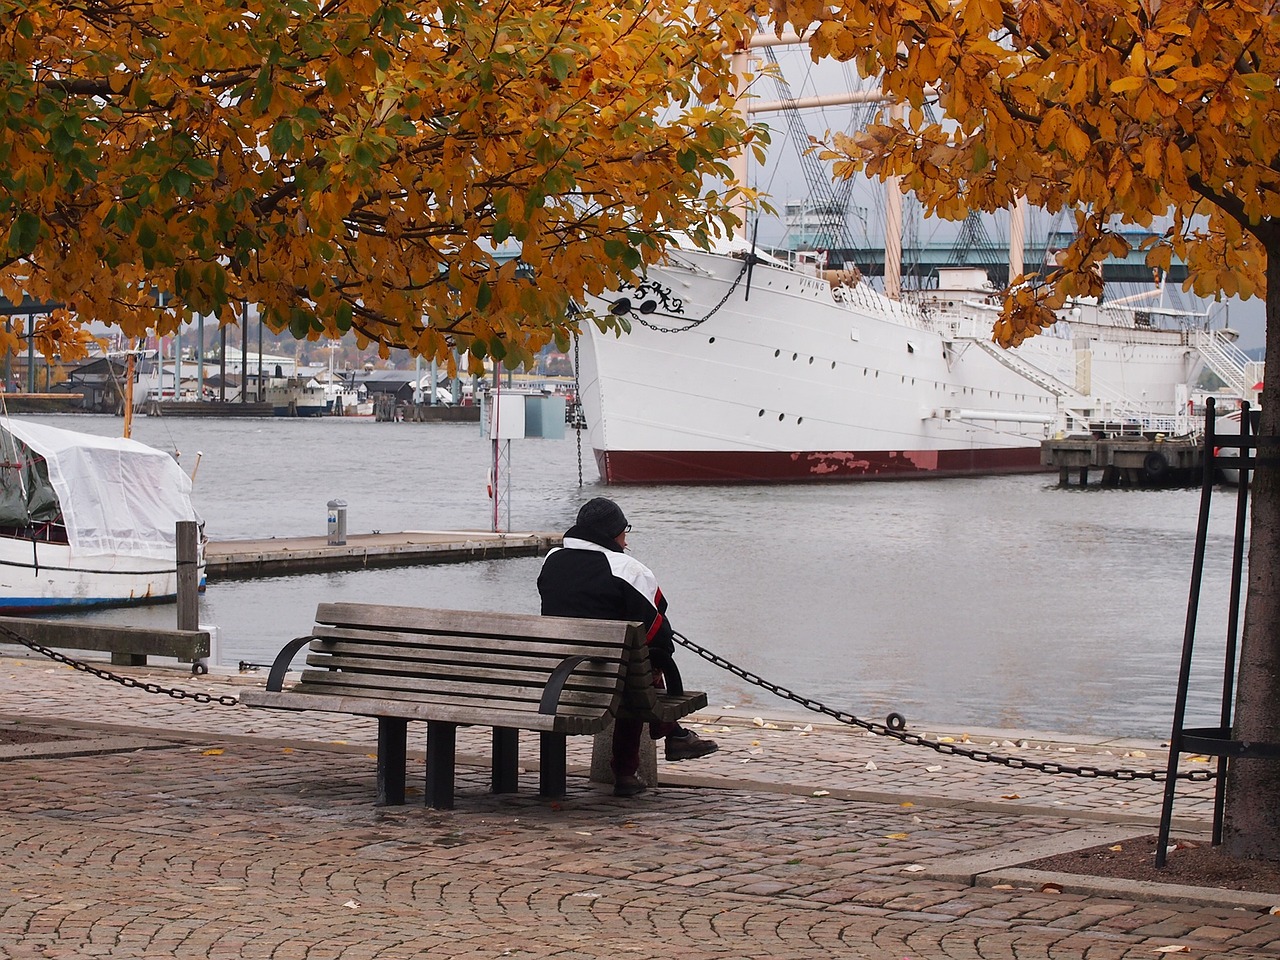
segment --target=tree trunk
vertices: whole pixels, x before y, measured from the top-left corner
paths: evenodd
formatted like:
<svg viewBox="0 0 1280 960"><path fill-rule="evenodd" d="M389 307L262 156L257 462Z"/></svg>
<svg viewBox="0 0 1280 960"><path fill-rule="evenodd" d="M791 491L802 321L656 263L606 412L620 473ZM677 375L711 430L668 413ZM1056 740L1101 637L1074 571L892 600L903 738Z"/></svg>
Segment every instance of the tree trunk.
<svg viewBox="0 0 1280 960"><path fill-rule="evenodd" d="M1272 468L1254 473L1251 492L1252 510L1244 623L1239 653L1233 736L1235 740L1280 742L1280 469ZM1225 794L1224 849L1232 857L1280 860L1280 759L1238 758L1230 761ZM1259 435L1280 437L1280 237L1270 236L1267 241L1266 354ZM1259 451L1264 456L1280 457L1280 449Z"/></svg>

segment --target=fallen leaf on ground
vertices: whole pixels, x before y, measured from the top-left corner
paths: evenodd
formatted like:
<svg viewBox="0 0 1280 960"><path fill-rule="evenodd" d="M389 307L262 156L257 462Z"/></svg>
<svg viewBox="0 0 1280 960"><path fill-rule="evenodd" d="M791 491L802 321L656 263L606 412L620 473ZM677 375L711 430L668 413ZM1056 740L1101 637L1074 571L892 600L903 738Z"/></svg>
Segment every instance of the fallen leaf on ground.
<svg viewBox="0 0 1280 960"><path fill-rule="evenodd" d="M1108 849L1115 852L1119 852L1123 850L1123 846L1120 844L1115 845L1111 846Z"/></svg>
<svg viewBox="0 0 1280 960"><path fill-rule="evenodd" d="M1002 799L1010 800L1015 799L1022 799L1021 795L1015 793L1002 795L1001 796Z"/></svg>
<svg viewBox="0 0 1280 960"><path fill-rule="evenodd" d="M926 771L931 773L940 771L944 768L940 765L932 765L924 767Z"/></svg>
<svg viewBox="0 0 1280 960"><path fill-rule="evenodd" d="M909 834L905 833L895 833L887 835L887 839L900 840L905 840L909 838Z"/></svg>
<svg viewBox="0 0 1280 960"><path fill-rule="evenodd" d="M905 872L920 872L925 870L925 866L917 864L913 864L904 867L903 870Z"/></svg>
<svg viewBox="0 0 1280 960"><path fill-rule="evenodd" d="M1058 894L1062 893L1062 888L1060 884L1049 882L1045 882L1039 889L1041 893Z"/></svg>
<svg viewBox="0 0 1280 960"><path fill-rule="evenodd" d="M359 908L360 904L356 901L352 899L345 902L343 905L344 906L351 909L355 909Z"/></svg>
<svg viewBox="0 0 1280 960"><path fill-rule="evenodd" d="M752 722L755 726L762 727L766 724L762 717L754 717Z"/></svg>
<svg viewBox="0 0 1280 960"><path fill-rule="evenodd" d="M1162 953L1185 952L1190 952L1190 946L1173 944L1154 948L1154 952Z"/></svg>
<svg viewBox="0 0 1280 960"><path fill-rule="evenodd" d="M812 796L817 797L828 796L830 792L824 789L821 789L813 791Z"/></svg>
<svg viewBox="0 0 1280 960"><path fill-rule="evenodd" d="M221 755L225 752L224 748L211 748L202 751L202 756L216 756Z"/></svg>

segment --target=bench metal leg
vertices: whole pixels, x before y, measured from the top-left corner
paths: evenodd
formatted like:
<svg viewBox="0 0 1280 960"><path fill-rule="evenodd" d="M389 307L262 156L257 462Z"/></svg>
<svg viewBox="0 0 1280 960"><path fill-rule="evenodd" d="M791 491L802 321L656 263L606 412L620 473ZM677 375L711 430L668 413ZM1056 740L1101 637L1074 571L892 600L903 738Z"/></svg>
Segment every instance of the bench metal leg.
<svg viewBox="0 0 1280 960"><path fill-rule="evenodd" d="M407 720L400 718L378 717L377 779L377 805L403 805L405 796Z"/></svg>
<svg viewBox="0 0 1280 960"><path fill-rule="evenodd" d="M435 809L449 810L454 808L454 788L457 724L438 721L428 721L428 730L426 760L426 805Z"/></svg>
<svg viewBox="0 0 1280 960"><path fill-rule="evenodd" d="M546 799L562 799L567 793L567 761L566 757L567 735L542 732L540 736L540 760L539 797Z"/></svg>
<svg viewBox="0 0 1280 960"><path fill-rule="evenodd" d="M519 753L518 730L511 728L494 727L492 733L492 767L491 788L493 793L518 793L518 765Z"/></svg>

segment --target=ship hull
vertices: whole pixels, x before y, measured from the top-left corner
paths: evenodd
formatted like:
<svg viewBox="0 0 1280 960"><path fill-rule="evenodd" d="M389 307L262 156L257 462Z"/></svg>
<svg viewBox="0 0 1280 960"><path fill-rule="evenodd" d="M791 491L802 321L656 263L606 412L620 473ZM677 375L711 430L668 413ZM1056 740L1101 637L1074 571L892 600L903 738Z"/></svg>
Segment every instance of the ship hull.
<svg viewBox="0 0 1280 960"><path fill-rule="evenodd" d="M1146 407L1175 415L1200 364L1184 333L1082 322L1034 338L1015 351L1004 352L990 343L995 304L978 293L938 293L926 309L888 300L865 286L834 293L827 281L779 265L756 264L747 294L744 261L731 256L681 251L669 263L652 270L642 284L591 302L592 309L624 316L632 329L619 336L584 325L579 375L584 415L601 477L608 483L760 483L1001 474L1040 470L1040 444L1061 425L1061 396L1076 389L1142 398Z"/></svg>
<svg viewBox="0 0 1280 960"><path fill-rule="evenodd" d="M1039 445L1034 446L969 450L859 451L595 451L599 474L611 484L658 484L779 483L822 481L917 479L1040 472L1047 469L1041 463Z"/></svg>

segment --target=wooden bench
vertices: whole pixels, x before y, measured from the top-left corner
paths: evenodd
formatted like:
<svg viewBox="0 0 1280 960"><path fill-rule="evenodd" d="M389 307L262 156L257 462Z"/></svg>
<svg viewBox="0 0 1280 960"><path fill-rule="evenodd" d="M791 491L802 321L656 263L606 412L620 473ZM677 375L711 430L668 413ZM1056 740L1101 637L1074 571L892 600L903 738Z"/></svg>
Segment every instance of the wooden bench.
<svg viewBox="0 0 1280 960"><path fill-rule="evenodd" d="M707 706L704 692L667 693L654 690L648 655L639 623L344 603L320 604L312 633L289 643L274 661L265 690L246 690L239 701L251 707L324 711L378 718L377 802L386 805L404 804L407 723L413 719L427 722L426 804L437 809L453 808L456 731L462 725L492 726L492 792L509 793L518 789L518 730L536 731L540 736L540 796L553 799L565 796L567 736L596 734L617 716L672 721ZM282 690L291 659L305 646L310 646L300 681Z"/></svg>

